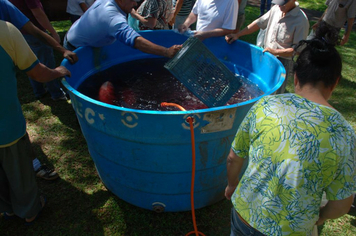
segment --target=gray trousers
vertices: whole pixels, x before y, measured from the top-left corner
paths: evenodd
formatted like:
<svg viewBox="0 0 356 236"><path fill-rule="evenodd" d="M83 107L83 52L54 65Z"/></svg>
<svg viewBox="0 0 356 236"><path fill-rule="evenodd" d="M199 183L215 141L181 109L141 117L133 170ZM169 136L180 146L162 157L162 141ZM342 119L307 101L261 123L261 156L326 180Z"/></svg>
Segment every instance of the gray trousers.
<svg viewBox="0 0 356 236"><path fill-rule="evenodd" d="M236 25L236 29L240 31L242 27L243 23L244 25L245 19L245 14L239 14L237 20Z"/></svg>
<svg viewBox="0 0 356 236"><path fill-rule="evenodd" d="M18 142L8 147L0 148L0 211L3 212L13 213L22 218L30 218L36 215L42 208L39 196L39 193L35 176L32 164L31 145L27 132Z"/></svg>

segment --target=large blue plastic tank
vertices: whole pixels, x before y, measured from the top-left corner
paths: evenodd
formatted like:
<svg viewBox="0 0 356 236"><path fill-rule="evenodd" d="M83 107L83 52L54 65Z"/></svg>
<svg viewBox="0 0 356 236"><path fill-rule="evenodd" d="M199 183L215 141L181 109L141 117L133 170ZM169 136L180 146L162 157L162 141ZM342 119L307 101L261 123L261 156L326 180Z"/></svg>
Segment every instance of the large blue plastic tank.
<svg viewBox="0 0 356 236"><path fill-rule="evenodd" d="M103 103L85 96L77 91L78 86L91 75L123 62L146 58L155 58L159 56L146 54L126 46L119 42L99 49L87 47L76 49L80 61L72 66L66 59L61 63L72 72L72 77L66 77L62 82L69 91L72 103L88 146L89 151L102 181L108 189L120 198L134 205L151 210L163 210L173 212L191 210L190 192L192 169L192 161L191 142L189 124L185 119L189 116L193 116L195 120L194 127L196 146L196 171L194 196L196 209L210 205L224 198L224 191L227 182L226 169L226 159L234 136L239 125L249 109L260 97L239 104L186 112L179 111L167 112L129 109ZM282 84L285 78L285 69L275 57L268 53L262 53L261 49L241 41L236 42L229 46L222 37L206 39L204 42L208 48L234 72L244 76L255 82L264 92L263 96L274 93ZM145 31L140 34L152 42L168 47L174 44L181 44L188 38L172 31Z"/></svg>

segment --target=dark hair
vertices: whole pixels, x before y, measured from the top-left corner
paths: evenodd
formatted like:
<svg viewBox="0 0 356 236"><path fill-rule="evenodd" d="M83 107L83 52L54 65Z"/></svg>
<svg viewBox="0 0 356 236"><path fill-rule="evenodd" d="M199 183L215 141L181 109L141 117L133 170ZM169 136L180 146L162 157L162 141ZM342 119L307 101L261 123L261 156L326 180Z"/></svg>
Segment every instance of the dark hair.
<svg viewBox="0 0 356 236"><path fill-rule="evenodd" d="M330 87L336 84L338 78L341 77L342 63L341 58L338 52L333 45L331 45L322 40L316 39L310 40L304 40L300 41L294 49L296 53L300 53L294 66L294 71L297 76L301 86L310 83L315 86L318 82L323 82L325 87Z"/></svg>
<svg viewBox="0 0 356 236"><path fill-rule="evenodd" d="M315 39L319 39L324 41L329 44L334 45L340 44L339 43L340 39L339 34L339 30L325 22L326 21L321 21L315 32Z"/></svg>

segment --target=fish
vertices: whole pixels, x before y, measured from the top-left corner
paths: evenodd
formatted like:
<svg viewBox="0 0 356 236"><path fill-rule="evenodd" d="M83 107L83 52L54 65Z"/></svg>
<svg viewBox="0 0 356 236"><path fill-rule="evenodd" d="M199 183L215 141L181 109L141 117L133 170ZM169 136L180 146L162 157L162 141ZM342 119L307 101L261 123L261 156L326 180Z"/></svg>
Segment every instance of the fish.
<svg viewBox="0 0 356 236"><path fill-rule="evenodd" d="M137 101L136 100L136 96L132 89L128 88L126 89L122 92L122 99L124 103L126 106L131 108L135 105Z"/></svg>
<svg viewBox="0 0 356 236"><path fill-rule="evenodd" d="M115 89L113 85L110 81L105 81L101 86L99 90L98 99L100 101L105 103L114 105L115 104L116 96Z"/></svg>

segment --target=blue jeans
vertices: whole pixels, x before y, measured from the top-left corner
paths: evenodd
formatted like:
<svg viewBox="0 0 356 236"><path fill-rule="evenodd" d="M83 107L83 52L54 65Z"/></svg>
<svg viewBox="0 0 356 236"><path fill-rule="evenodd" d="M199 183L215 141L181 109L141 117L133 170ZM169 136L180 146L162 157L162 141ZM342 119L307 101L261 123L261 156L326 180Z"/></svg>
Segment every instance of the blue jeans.
<svg viewBox="0 0 356 236"><path fill-rule="evenodd" d="M265 8L266 10L266 12L270 10L271 6L271 4L272 0L261 0L260 9L260 16L262 16L265 12Z"/></svg>
<svg viewBox="0 0 356 236"><path fill-rule="evenodd" d="M72 24L82 16L78 15L68 14L70 15L70 19Z"/></svg>
<svg viewBox="0 0 356 236"><path fill-rule="evenodd" d="M63 41L63 47L68 50L73 51L77 48L75 47L68 42L67 38L67 34L66 34Z"/></svg>
<svg viewBox="0 0 356 236"><path fill-rule="evenodd" d="M52 48L43 42L39 39L31 35L23 35L32 50L37 57L40 62L45 65L49 68L54 69L55 67L55 61ZM59 81L56 79L49 82L45 83L48 90L51 95L52 99L57 99L65 95L65 93L62 89ZM32 87L36 98L40 98L46 94L46 90L44 86L44 83L38 82L30 78L29 79Z"/></svg>
<svg viewBox="0 0 356 236"><path fill-rule="evenodd" d="M175 21L173 29L178 29L179 25L182 25L185 21L189 15L183 16L177 15ZM195 23L191 24L190 29L192 30L196 30L196 21Z"/></svg>
<svg viewBox="0 0 356 236"><path fill-rule="evenodd" d="M179 26L184 23L186 19L188 16L189 15L185 16L181 16L177 15L175 19L175 21L173 29L178 29Z"/></svg>
<svg viewBox="0 0 356 236"><path fill-rule="evenodd" d="M235 209L233 208L232 207L231 214L231 232L230 236L265 236L265 235L253 228L248 226L243 222L240 220Z"/></svg>

